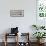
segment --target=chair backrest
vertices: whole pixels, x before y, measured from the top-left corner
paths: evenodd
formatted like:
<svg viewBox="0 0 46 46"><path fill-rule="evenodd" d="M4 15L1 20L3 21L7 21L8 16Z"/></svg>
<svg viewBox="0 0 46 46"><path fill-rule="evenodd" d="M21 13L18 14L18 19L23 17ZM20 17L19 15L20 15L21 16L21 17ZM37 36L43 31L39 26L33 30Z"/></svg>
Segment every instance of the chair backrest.
<svg viewBox="0 0 46 46"><path fill-rule="evenodd" d="M18 27L14 28L11 28L11 34L19 33L18 32Z"/></svg>

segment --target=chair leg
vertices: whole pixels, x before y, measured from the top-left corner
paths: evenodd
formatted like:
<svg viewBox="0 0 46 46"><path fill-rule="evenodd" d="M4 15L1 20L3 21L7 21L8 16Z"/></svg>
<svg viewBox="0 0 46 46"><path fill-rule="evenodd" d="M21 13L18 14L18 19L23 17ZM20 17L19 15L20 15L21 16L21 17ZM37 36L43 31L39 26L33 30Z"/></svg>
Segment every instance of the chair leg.
<svg viewBox="0 0 46 46"><path fill-rule="evenodd" d="M5 46L7 46L7 41L4 42Z"/></svg>
<svg viewBox="0 0 46 46"><path fill-rule="evenodd" d="M7 34L5 34L5 40L4 43L5 41L5 46L7 46Z"/></svg>

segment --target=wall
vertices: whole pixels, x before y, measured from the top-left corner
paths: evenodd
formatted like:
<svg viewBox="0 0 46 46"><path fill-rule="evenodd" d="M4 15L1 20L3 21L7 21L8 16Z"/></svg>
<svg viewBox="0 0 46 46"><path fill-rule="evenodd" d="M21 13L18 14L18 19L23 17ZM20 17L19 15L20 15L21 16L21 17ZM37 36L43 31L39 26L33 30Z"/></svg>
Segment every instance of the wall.
<svg viewBox="0 0 46 46"><path fill-rule="evenodd" d="M30 32L31 36L32 34L31 33L33 32L30 27L32 24L36 24L36 0L0 0L0 34L2 34L6 32L11 32L8 30L6 30L12 27L14 27L18 26L19 28L19 32ZM17 10L15 9L19 10L17 9L23 9L24 11L24 17L10 17L10 10Z"/></svg>

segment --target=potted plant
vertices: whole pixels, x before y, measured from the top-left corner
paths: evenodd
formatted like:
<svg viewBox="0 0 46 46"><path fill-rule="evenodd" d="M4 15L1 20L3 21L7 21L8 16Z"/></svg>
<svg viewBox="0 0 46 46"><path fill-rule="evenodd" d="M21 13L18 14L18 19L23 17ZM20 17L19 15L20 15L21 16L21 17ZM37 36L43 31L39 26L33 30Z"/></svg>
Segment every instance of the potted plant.
<svg viewBox="0 0 46 46"><path fill-rule="evenodd" d="M41 26L40 29L45 29L45 26Z"/></svg>
<svg viewBox="0 0 46 46"><path fill-rule="evenodd" d="M44 32L36 32L33 34L37 39L38 43L42 43L40 41L42 38L46 38L43 36L46 36L46 33Z"/></svg>
<svg viewBox="0 0 46 46"><path fill-rule="evenodd" d="M33 23L32 27L33 29L38 30L39 30L39 29L38 25L34 25Z"/></svg>
<svg viewBox="0 0 46 46"><path fill-rule="evenodd" d="M41 29L45 29L45 26L41 26L33 25L31 26L37 30Z"/></svg>

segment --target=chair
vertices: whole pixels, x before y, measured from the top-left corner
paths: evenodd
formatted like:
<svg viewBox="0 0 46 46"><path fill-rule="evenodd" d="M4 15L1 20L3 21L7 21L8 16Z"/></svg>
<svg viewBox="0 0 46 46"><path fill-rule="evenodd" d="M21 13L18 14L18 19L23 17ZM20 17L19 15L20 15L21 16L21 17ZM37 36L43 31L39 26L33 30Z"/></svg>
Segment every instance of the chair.
<svg viewBox="0 0 46 46"><path fill-rule="evenodd" d="M11 28L11 33L5 33L5 46L7 46L8 45L7 38L14 37L12 36L17 36L16 39L17 37L17 39L14 40L17 40L16 45L17 46L18 46L18 34L18 27L14 28Z"/></svg>
<svg viewBox="0 0 46 46"><path fill-rule="evenodd" d="M28 39L25 41L23 41L19 43L19 46L30 46L29 37L29 33L21 33L22 41L24 39Z"/></svg>

